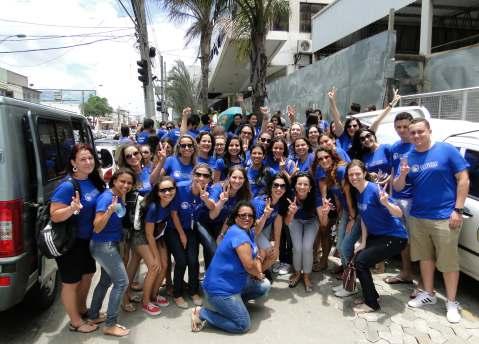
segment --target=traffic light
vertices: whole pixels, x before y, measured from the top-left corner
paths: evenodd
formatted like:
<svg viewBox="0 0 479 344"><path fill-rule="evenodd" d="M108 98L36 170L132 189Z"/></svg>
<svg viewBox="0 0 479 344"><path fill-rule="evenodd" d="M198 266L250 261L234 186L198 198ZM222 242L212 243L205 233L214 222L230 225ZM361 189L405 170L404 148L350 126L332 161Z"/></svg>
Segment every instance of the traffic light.
<svg viewBox="0 0 479 344"><path fill-rule="evenodd" d="M157 108L156 106L157 111L162 112L162 101L158 101L156 102Z"/></svg>
<svg viewBox="0 0 479 344"><path fill-rule="evenodd" d="M138 68L138 74L139 72L138 80L142 82L144 86L145 85L148 85L149 81L148 72L148 64L147 60L143 59L139 61L137 61L137 65L141 68Z"/></svg>

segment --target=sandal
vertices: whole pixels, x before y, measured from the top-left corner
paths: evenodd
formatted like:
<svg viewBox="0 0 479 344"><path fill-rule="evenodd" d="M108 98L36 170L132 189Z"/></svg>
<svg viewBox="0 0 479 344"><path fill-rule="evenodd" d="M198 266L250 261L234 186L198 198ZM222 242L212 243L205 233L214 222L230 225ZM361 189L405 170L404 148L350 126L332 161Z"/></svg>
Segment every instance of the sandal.
<svg viewBox="0 0 479 344"><path fill-rule="evenodd" d="M126 327L119 324L115 324L114 326L110 327L105 327L103 331L103 334L117 337L123 337L129 334L130 330L126 328Z"/></svg>
<svg viewBox="0 0 479 344"><path fill-rule="evenodd" d="M384 282L388 284L413 284L413 281L404 279L399 275L395 276L389 276L383 279Z"/></svg>
<svg viewBox="0 0 479 344"><path fill-rule="evenodd" d="M204 328L206 324L206 320L201 320L200 316L199 318L199 313L201 309L201 307L194 307L192 311L191 318L191 331L194 332L199 332Z"/></svg>
<svg viewBox="0 0 479 344"><path fill-rule="evenodd" d="M138 295L132 295L134 296L129 296L129 301L135 303L141 303L143 300L142 296Z"/></svg>
<svg viewBox="0 0 479 344"><path fill-rule="evenodd" d="M296 272L290 277L289 282L289 288L293 288L297 286L297 285L301 279L302 278L302 274L300 272Z"/></svg>
<svg viewBox="0 0 479 344"><path fill-rule="evenodd" d="M143 289L140 283L136 282L133 282L130 286L130 288L132 291L141 292Z"/></svg>
<svg viewBox="0 0 479 344"><path fill-rule="evenodd" d="M128 304L122 304L121 307L123 310L124 311L129 313L134 312L136 311L136 307L131 303L126 303Z"/></svg>
<svg viewBox="0 0 479 344"><path fill-rule="evenodd" d="M86 321L93 324L99 324L105 322L107 317L106 313L102 312L101 311L96 319L92 319L86 318Z"/></svg>
<svg viewBox="0 0 479 344"><path fill-rule="evenodd" d="M99 327L95 324L90 323L86 321L84 321L78 326L74 326L74 325L70 323L69 326L69 330L73 332L84 333L90 333L96 331L98 328ZM87 331L85 328L87 325L89 328Z"/></svg>

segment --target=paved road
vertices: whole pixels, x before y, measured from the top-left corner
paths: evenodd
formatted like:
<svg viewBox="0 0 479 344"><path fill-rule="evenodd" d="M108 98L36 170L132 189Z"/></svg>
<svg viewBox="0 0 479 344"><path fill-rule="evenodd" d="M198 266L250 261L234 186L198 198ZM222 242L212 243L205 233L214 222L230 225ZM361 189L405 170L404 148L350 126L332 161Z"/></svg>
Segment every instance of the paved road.
<svg viewBox="0 0 479 344"><path fill-rule="evenodd" d="M197 343L222 343L226 340L230 343L333 343L337 344L348 343L479 343L479 299L477 291L479 283L465 276L461 276L460 295L459 299L464 307L463 314L464 318L461 324L452 326L445 321L443 301L424 309L414 310L408 309L405 305L411 287L406 285L388 286L380 279L386 275L374 276L381 296L382 311L374 314L355 316L351 310L352 298L341 300L332 295L331 286L338 284L330 274L313 274L314 293L306 294L301 284L294 289L287 288L287 276L278 278L275 282L269 298L262 304L251 304L249 308L252 316L252 330L244 335L231 335L208 328L197 334L191 333L189 320L190 310L181 310L173 305L163 309L163 313L155 318L149 317L141 311L121 315L120 321L132 329L132 333L120 342L143 343L186 343L193 340ZM83 335L69 332L67 328L67 319L58 299L50 309L42 313L34 313L28 305L20 305L9 311L0 314L0 343L46 343L53 344L76 343L111 343L112 338L104 337L99 331L90 335ZM394 268L388 267L389 274L394 273Z"/></svg>

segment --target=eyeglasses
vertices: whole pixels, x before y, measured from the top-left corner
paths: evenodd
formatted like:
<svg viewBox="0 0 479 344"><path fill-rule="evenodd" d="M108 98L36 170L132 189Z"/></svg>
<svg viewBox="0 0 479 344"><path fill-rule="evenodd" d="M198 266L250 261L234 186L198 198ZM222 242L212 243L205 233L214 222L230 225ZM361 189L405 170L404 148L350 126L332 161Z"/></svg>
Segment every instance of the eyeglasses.
<svg viewBox="0 0 479 344"><path fill-rule="evenodd" d="M222 143L217 143L216 142L215 147L223 147L226 145Z"/></svg>
<svg viewBox="0 0 479 344"><path fill-rule="evenodd" d="M237 218L238 217L243 220L251 219L255 219L254 218L253 214L249 213L244 213L240 214L237 214Z"/></svg>
<svg viewBox="0 0 479 344"><path fill-rule="evenodd" d="M331 156L327 155L326 156L318 157L318 160L321 161L327 160L331 158Z"/></svg>
<svg viewBox="0 0 479 344"><path fill-rule="evenodd" d="M180 144L180 146L179 144L180 148L184 149L189 148L187 149L191 149L195 146L192 144Z"/></svg>
<svg viewBox="0 0 479 344"><path fill-rule="evenodd" d="M170 193L174 191L177 188L173 187L167 187L165 188L159 189L159 192L162 193L170 192Z"/></svg>
<svg viewBox="0 0 479 344"><path fill-rule="evenodd" d="M175 127L166 127L167 130L171 130Z"/></svg>
<svg viewBox="0 0 479 344"><path fill-rule="evenodd" d="M252 136L252 133L248 131L241 131L241 134L246 135Z"/></svg>
<svg viewBox="0 0 479 344"><path fill-rule="evenodd" d="M135 157L139 155L140 153L141 152L137 151L136 152L128 154L125 155L125 157L127 160L130 159L135 156Z"/></svg>
<svg viewBox="0 0 479 344"><path fill-rule="evenodd" d="M357 124L351 124L346 127L348 128L357 128L360 126Z"/></svg>
<svg viewBox="0 0 479 344"><path fill-rule="evenodd" d="M205 173L195 172L194 175L199 178L202 177L206 178L210 178L212 176L208 173Z"/></svg>
<svg viewBox="0 0 479 344"><path fill-rule="evenodd" d="M359 136L361 137L359 138L361 142L363 142L367 139L371 139L372 138L372 134L369 133L363 136Z"/></svg>
<svg viewBox="0 0 479 344"><path fill-rule="evenodd" d="M272 186L274 189L284 189L286 188L286 184L282 183L284 184L278 183L273 183Z"/></svg>
<svg viewBox="0 0 479 344"><path fill-rule="evenodd" d="M262 137L261 139L260 137L260 141L264 143L270 143L271 141L271 139L266 138Z"/></svg>

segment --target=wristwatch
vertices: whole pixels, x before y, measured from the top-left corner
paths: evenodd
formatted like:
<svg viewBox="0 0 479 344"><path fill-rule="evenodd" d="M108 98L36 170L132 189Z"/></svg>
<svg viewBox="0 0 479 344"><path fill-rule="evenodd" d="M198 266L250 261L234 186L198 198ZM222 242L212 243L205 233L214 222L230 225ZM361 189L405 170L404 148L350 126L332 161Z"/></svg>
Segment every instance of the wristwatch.
<svg viewBox="0 0 479 344"><path fill-rule="evenodd" d="M462 215L464 212L464 208L454 208L453 211L455 211L457 213Z"/></svg>

